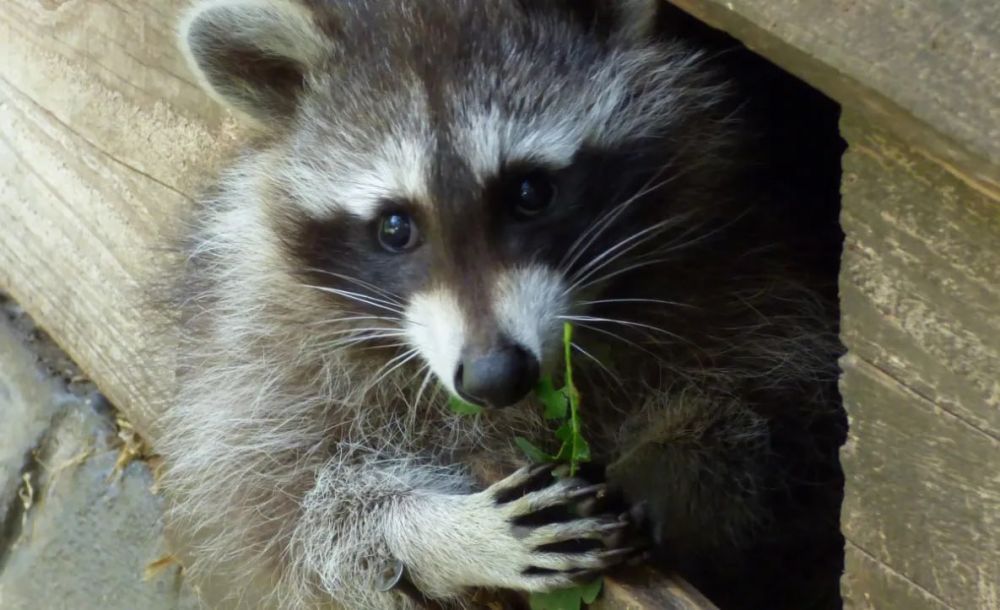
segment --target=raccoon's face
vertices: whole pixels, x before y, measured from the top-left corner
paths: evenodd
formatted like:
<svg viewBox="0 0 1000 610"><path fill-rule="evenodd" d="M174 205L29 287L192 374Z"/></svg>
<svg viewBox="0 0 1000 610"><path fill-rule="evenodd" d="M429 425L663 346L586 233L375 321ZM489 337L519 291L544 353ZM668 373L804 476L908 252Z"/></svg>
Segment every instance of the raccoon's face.
<svg viewBox="0 0 1000 610"><path fill-rule="evenodd" d="M402 343L392 365L420 357L445 387L470 402L497 407L519 402L560 359L563 322L586 310L630 258L668 228L684 207L664 211L665 189L688 151L692 135L678 126L712 105L716 92L693 76L691 54L645 41L657 0L590 1L440 0L417 3L400 0L343 1L225 0L201 4L186 21L184 36L190 58L211 92L273 129L266 203L270 225L303 279L302 288L325 292L331 309L315 312L318 319L338 318L370 340Z"/></svg>

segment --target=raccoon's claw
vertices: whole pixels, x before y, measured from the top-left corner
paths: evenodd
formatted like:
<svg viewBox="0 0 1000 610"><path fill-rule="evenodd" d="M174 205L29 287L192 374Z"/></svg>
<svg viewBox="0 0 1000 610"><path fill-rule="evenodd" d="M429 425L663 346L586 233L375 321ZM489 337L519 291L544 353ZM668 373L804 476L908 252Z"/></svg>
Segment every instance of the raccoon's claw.
<svg viewBox="0 0 1000 610"><path fill-rule="evenodd" d="M588 486L585 482L574 479L559 479L542 490L530 492L508 503L507 508L510 514L516 517L526 516L544 509L561 506L569 506L589 497L598 497L606 493L605 485Z"/></svg>
<svg viewBox="0 0 1000 610"><path fill-rule="evenodd" d="M526 489L532 488L544 483L547 479L551 479L556 466L555 464L545 464L521 468L506 478L494 484L487 490L488 494L492 495L502 502L504 498L524 493Z"/></svg>
<svg viewBox="0 0 1000 610"><path fill-rule="evenodd" d="M527 572L538 571L572 572L583 571L597 572L617 565L640 553L640 549L630 548L578 554L551 553L541 554L537 559L537 565L530 567Z"/></svg>
<svg viewBox="0 0 1000 610"><path fill-rule="evenodd" d="M611 522L605 519L595 518L586 518L573 521L536 526L514 526L514 535L537 550L544 551L545 546L568 541L581 540L601 541L605 546L614 547L616 536L625 530L629 524L625 523Z"/></svg>
<svg viewBox="0 0 1000 610"><path fill-rule="evenodd" d="M486 490L485 494L490 497L509 525L511 535L523 546L521 582L511 583L515 588L532 591L542 591L571 586L615 566L633 559L642 550L626 545L627 535L633 524L628 515L621 515L602 509L602 500L609 494L605 484L592 484L577 478L555 478L552 465L522 469Z"/></svg>

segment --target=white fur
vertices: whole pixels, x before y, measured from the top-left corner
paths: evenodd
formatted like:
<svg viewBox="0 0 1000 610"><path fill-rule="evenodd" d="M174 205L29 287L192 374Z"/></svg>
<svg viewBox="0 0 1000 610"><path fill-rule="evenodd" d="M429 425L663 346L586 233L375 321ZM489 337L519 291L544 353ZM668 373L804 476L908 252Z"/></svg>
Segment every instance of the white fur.
<svg viewBox="0 0 1000 610"><path fill-rule="evenodd" d="M624 142L651 136L675 115L679 119L699 103L714 104L716 91L708 89L679 105L681 94L692 96L677 87L677 81L688 74L700 60L698 54L664 55L663 49L624 48L612 53L602 62L591 66L586 87L580 88L578 77L561 83L558 77L532 84L540 89L528 88L526 96L548 99L540 111L527 118L504 116L496 108L482 109L471 93L467 102L460 97L456 100L459 119L453 130L457 148L476 174L484 178L495 175L505 161L530 161L558 168L568 166L583 146L591 145L615 148ZM637 103L631 94L637 85L648 90L641 103ZM660 65L658 69L650 71L649 65Z"/></svg>
<svg viewBox="0 0 1000 610"><path fill-rule="evenodd" d="M531 265L509 270L502 274L494 290L495 313L501 330L534 354L543 365L550 364L557 359L561 340L560 316L565 314L569 305L563 275L544 265Z"/></svg>
<svg viewBox="0 0 1000 610"><path fill-rule="evenodd" d="M409 135L404 133L385 138L378 147L362 157L338 155L331 149L327 155L301 154L287 161L288 166L283 175L297 201L308 214L317 218L329 217L341 210L361 218L369 220L374 218L386 201L405 201L419 205L429 205L430 201L426 182L430 163L429 145L426 136L420 133Z"/></svg>
<svg viewBox="0 0 1000 610"><path fill-rule="evenodd" d="M419 350L420 354L439 380L453 395L457 393L454 384L454 379L464 345L466 333L464 316L453 294L443 288L427 292L418 293L411 299L406 312L406 328L410 343Z"/></svg>
<svg viewBox="0 0 1000 610"><path fill-rule="evenodd" d="M420 88L399 73L399 88L374 101L363 84L336 105L318 95L304 95L295 127L245 157L223 175L216 199L206 201L189 251L180 391L161 423L165 432L160 447L169 465L164 485L173 498L172 521L193 540L195 561L187 566L195 577L224 572L240 607L327 609L334 602L352 610L385 610L411 607L397 595L376 592L372 583L385 561L404 560L418 584L434 596L457 597L467 585L543 590L568 584L567 570L602 567L606 559L592 553L539 555L533 548L574 535L593 535L601 523L587 518L525 531L513 527L510 520L543 504L564 499L572 483L553 483L538 493L501 505L496 495L516 485L517 476L481 492L465 464L482 453L493 463L510 464L511 438L545 433L539 413L518 407L466 420L450 414L437 392L418 392L419 366L390 371L358 364L333 347L342 337L326 319L340 315L319 292L303 285L300 269L274 232L277 220L298 214L321 216L344 210L363 218L372 218L381 199L404 197L428 206L429 117ZM503 118L484 109L484 101L455 91L451 104L468 111L451 127L459 151L483 179L495 173L502 159L538 159L557 166L566 164L584 144L645 136L677 113L675 83L694 63L692 54L626 45L566 83L533 74L530 57L512 56L512 70L528 74L526 95L550 109L528 118ZM260 119L253 92L241 95L208 76L213 50L192 39L193 23L208 18L239 41L314 68L332 43L321 38L304 7L289 0L209 0L198 4L181 25L184 52L205 88L222 101ZM568 307L557 273L537 265L502 271L494 288L494 315L502 329L545 361L559 343L558 315ZM436 287L411 297L398 328L450 393L467 331L462 310L447 288ZM637 79L652 91L641 105L622 110ZM332 77L310 74L312 92L333 91ZM522 573L530 565L563 571L531 579Z"/></svg>
<svg viewBox="0 0 1000 610"><path fill-rule="evenodd" d="M528 350L544 365L551 365L552 361L558 359L561 334L560 316L567 312L568 302L564 282L560 274L545 265L531 265L503 271L499 276L492 293L493 312L500 331ZM415 347L443 386L455 395L454 377L461 358L467 334L465 316L452 292L441 288L417 294L411 299L406 312L406 330L409 342Z"/></svg>

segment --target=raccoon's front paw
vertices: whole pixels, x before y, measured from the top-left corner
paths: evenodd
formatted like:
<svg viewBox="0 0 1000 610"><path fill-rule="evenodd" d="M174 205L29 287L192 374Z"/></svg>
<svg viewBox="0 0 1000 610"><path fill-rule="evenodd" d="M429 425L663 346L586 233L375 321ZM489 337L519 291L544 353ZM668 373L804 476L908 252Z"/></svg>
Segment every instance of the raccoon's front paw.
<svg viewBox="0 0 1000 610"><path fill-rule="evenodd" d="M576 478L554 478L551 466L523 469L474 496L475 510L492 513L490 520L498 519L503 526L496 529L494 539L486 541L484 550L491 554L487 585L534 592L545 591L571 586L638 555L639 549L626 545L627 534L632 524L628 515L606 512L600 508L607 491L603 484L593 485Z"/></svg>

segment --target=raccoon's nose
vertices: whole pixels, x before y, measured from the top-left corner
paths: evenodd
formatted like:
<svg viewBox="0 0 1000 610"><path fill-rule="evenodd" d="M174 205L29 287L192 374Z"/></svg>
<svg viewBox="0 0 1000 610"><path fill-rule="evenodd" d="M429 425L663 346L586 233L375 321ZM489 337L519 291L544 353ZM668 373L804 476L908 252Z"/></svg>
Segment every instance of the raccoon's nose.
<svg viewBox="0 0 1000 610"><path fill-rule="evenodd" d="M508 345L500 347L495 347L485 353L466 353L456 372L455 386L460 396L466 401L484 406L495 407L504 407L514 404L526 396L537 384L540 373L540 365L535 356L519 345Z"/></svg>

